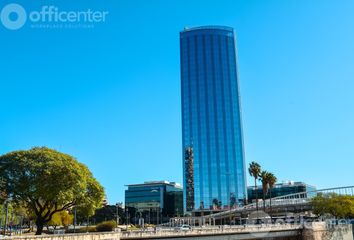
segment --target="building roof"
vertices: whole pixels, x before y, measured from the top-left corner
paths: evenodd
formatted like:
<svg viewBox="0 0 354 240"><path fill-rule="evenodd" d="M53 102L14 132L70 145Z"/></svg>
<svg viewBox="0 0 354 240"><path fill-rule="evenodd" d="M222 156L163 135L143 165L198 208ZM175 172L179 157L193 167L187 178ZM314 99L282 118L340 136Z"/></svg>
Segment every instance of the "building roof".
<svg viewBox="0 0 354 240"><path fill-rule="evenodd" d="M231 27L225 26L211 25L207 25L209 26L201 26L189 28L190 27L185 27L183 31L182 30L182 34L183 32L187 32L197 30L222 30L233 31L235 30Z"/></svg>
<svg viewBox="0 0 354 240"><path fill-rule="evenodd" d="M144 183L138 184L129 184L124 186L131 187L143 187L150 186L163 185L167 185L182 189L182 188L181 184L175 182L171 182L165 180L161 181L145 181Z"/></svg>

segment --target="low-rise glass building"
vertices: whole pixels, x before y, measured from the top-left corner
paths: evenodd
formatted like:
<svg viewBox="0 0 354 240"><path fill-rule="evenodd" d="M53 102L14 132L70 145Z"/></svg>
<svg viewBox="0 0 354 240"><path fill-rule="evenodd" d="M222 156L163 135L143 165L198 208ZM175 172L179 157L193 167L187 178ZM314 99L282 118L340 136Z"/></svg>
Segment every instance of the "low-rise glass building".
<svg viewBox="0 0 354 240"><path fill-rule="evenodd" d="M140 219L144 219L144 223L158 224L159 223L168 221L169 218L176 217L183 215L183 190L180 184L174 182L162 181L152 181L150 182L145 182L141 184L133 184L127 185L128 189L125 192L125 204L127 211L128 218L132 224L138 224Z"/></svg>
<svg viewBox="0 0 354 240"><path fill-rule="evenodd" d="M286 181L275 185L272 189L272 190L271 194L272 198L277 197L304 192L309 192L308 196L306 197L310 197L311 193L312 192L316 190L316 188L303 182ZM248 195L248 199L249 203L255 202L256 198L256 192L257 191L258 198L258 199L262 199L263 193L263 191L262 186L257 186L257 190L256 190L254 186L249 186L247 189ZM270 194L268 191L267 199L269 198Z"/></svg>

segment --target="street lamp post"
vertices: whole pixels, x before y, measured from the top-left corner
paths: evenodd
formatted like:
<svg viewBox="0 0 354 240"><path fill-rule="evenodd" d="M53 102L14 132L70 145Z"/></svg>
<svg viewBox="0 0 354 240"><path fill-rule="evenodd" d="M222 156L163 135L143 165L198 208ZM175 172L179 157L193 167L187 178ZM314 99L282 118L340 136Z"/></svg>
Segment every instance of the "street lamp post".
<svg viewBox="0 0 354 240"><path fill-rule="evenodd" d="M151 224L151 208L149 208L149 216L148 214L149 220L149 224Z"/></svg>
<svg viewBox="0 0 354 240"><path fill-rule="evenodd" d="M87 217L86 231L87 232L88 232L89 224L89 214Z"/></svg>
<svg viewBox="0 0 354 240"><path fill-rule="evenodd" d="M22 236L23 226L23 221L24 217L21 213L20 229L20 233Z"/></svg>
<svg viewBox="0 0 354 240"><path fill-rule="evenodd" d="M7 225L8 217L8 201L6 201L5 209L6 208L5 212L5 216L4 231L4 236L6 236Z"/></svg>
<svg viewBox="0 0 354 240"><path fill-rule="evenodd" d="M229 172L225 172L224 175L227 176L228 180L228 184L229 182L228 187L229 185L228 192L228 202L229 212L229 216L230 226L231 224L231 218L232 220L231 211L231 188L230 190L231 186L230 187L231 183L230 179L231 173Z"/></svg>
<svg viewBox="0 0 354 240"><path fill-rule="evenodd" d="M74 210L74 230L73 230L75 234L76 230L77 218L77 209L75 205Z"/></svg>
<svg viewBox="0 0 354 240"><path fill-rule="evenodd" d="M157 211L157 226L160 222L160 217L159 219L160 215L160 207L158 206L156 207Z"/></svg>
<svg viewBox="0 0 354 240"><path fill-rule="evenodd" d="M126 230L128 230L128 216L129 218L128 212L128 208L129 207L125 206L126 214Z"/></svg>
<svg viewBox="0 0 354 240"><path fill-rule="evenodd" d="M119 224L119 205L121 204L117 203L116 204L116 224L117 228Z"/></svg>
<svg viewBox="0 0 354 240"><path fill-rule="evenodd" d="M159 214L157 210L157 206L156 208L156 226L158 224L159 220L158 214ZM154 189L149 192L154 193L160 192L158 190ZM152 201L155 202L155 200Z"/></svg>

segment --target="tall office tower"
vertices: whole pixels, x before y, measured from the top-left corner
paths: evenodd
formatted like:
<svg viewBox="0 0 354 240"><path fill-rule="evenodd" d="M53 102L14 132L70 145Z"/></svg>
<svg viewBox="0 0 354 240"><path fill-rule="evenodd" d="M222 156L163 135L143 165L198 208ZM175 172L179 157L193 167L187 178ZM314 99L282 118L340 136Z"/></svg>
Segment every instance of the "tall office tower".
<svg viewBox="0 0 354 240"><path fill-rule="evenodd" d="M232 28L220 26L208 26L186 29L180 33L181 75L182 110L184 193L184 211L215 209L227 209L242 203L246 197L246 183L240 100L239 91L239 81L237 69L235 34Z"/></svg>

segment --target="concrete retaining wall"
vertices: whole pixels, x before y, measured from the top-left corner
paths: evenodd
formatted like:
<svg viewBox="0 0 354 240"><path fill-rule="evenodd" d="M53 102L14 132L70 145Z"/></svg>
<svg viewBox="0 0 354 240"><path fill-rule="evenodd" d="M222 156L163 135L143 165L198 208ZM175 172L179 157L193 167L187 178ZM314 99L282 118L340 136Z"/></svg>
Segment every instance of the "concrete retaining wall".
<svg viewBox="0 0 354 240"><path fill-rule="evenodd" d="M345 225L327 226L325 222L322 222L318 223L312 223L311 225L307 225L303 230L303 240L353 240L353 232L352 225Z"/></svg>
<svg viewBox="0 0 354 240"><path fill-rule="evenodd" d="M159 232L155 233L141 232L135 232L123 233L117 232L95 233L70 234L56 235L47 235L35 236L31 235L21 236L14 236L5 239L8 240L109 240L132 239L151 239L178 238L193 239L204 236L208 239L216 239L220 240L222 235L228 235L228 240L231 235L235 238L237 234L242 239L259 239L254 236L240 236L240 234L246 234L253 235L260 231L271 237L277 238L277 236L273 234L286 233L283 237L297 236L296 231L301 235L302 230L302 240L353 240L353 232L352 225L346 225L328 226L323 222L320 223L310 223L305 225L305 227L301 226L273 226L268 229L264 226L260 228L232 229L234 228L216 229L211 229L211 231L206 231L209 229L200 229L200 233L195 231L178 233L172 232ZM293 235L290 235L291 231L295 231ZM258 238L263 239L263 237Z"/></svg>
<svg viewBox="0 0 354 240"><path fill-rule="evenodd" d="M72 234L52 235L43 235L37 236L33 235L21 236L15 236L8 239L21 240L119 240L120 238L120 233L118 232L108 232L106 233L92 233Z"/></svg>

